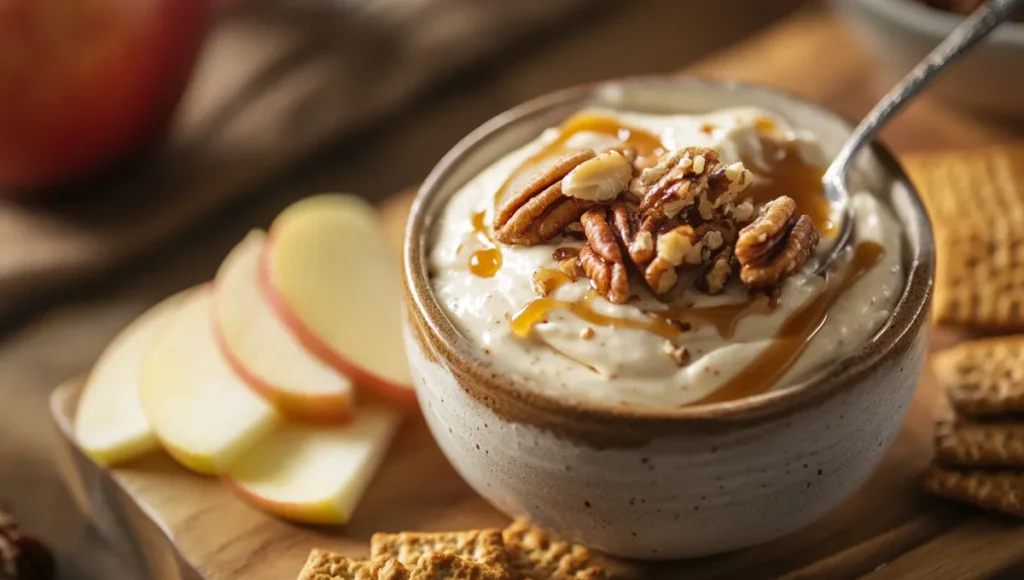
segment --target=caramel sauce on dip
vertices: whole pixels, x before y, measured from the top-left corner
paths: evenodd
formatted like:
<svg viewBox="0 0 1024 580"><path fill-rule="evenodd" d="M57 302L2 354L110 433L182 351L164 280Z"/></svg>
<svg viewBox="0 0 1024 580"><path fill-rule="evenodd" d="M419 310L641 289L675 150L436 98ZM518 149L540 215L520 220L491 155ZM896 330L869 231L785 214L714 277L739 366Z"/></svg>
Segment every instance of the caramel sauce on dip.
<svg viewBox="0 0 1024 580"><path fill-rule="evenodd" d="M450 317L496 370L521 377L526 387L571 400L587 400L610 404L672 407L734 400L759 394L795 381L863 345L886 320L903 287L900 228L888 209L870 192L854 192L852 203L855 216L853 245L825 276L814 275L812 262L780 284L773 296L751 291L734 280L715 296L696 290L692 273L681 270L679 285L668 294L657 298L636 275L632 275L629 301L613 305L592 287L589 279L559 263L574 255L583 242L566 234L533 246L505 245L495 240L491 224L496 207L555 157L575 149L631 145L641 158L688 146L714 147L725 164L740 161L753 173L754 183L741 195L758 205L786 194L796 202L798 214L808 214L825 241L835 233L834 212L820 191L825 157L812 135L795 132L785 121L759 109L740 108L699 115L650 115L630 112L582 111L491 166L463 187L450 201L441 218L430 255L435 293Z"/></svg>

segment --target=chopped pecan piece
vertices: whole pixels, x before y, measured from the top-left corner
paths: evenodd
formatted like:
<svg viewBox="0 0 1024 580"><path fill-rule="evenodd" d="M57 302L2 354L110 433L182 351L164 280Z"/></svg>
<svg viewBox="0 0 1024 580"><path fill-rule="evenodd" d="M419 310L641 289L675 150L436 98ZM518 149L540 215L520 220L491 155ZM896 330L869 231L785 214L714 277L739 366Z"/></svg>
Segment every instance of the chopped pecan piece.
<svg viewBox="0 0 1024 580"><path fill-rule="evenodd" d="M680 367L684 367L690 364L691 360L691 355L686 347L675 345L672 341L666 340L663 345L663 351Z"/></svg>
<svg viewBox="0 0 1024 580"><path fill-rule="evenodd" d="M581 150L569 153L557 159L543 171L528 181L526 185L500 202L495 214L493 226L496 240L508 244L533 245L559 234L593 204L593 202L564 195L562 189L562 180L571 171L585 161L595 157L593 150Z"/></svg>
<svg viewBox="0 0 1024 580"><path fill-rule="evenodd" d="M796 210L796 203L791 197L782 196L765 204L757 218L739 232L735 253L741 264L745 266L769 256L789 230Z"/></svg>
<svg viewBox="0 0 1024 580"><path fill-rule="evenodd" d="M733 254L731 246L724 246L713 258L710 265L705 272L702 281L704 290L709 294L715 295L721 292L731 277L733 272Z"/></svg>
<svg viewBox="0 0 1024 580"><path fill-rule="evenodd" d="M629 296L629 284L626 270L623 264L607 261L596 252L588 243L581 248L579 257L580 263L590 280L592 285L597 291L611 302L619 304L625 303Z"/></svg>
<svg viewBox="0 0 1024 580"><path fill-rule="evenodd" d="M580 277L580 267L578 259L575 257L570 257L559 261L558 270L567 276L570 281L574 282Z"/></svg>
<svg viewBox="0 0 1024 580"><path fill-rule="evenodd" d="M674 217L693 204L701 194L708 191L709 176L718 165L719 159L716 150L708 148L690 147L669 152L663 155L654 167L642 171L634 184L634 191L642 195L640 210L668 217Z"/></svg>
<svg viewBox="0 0 1024 580"><path fill-rule="evenodd" d="M567 246L563 246L555 249L552 255L553 259L560 262L568 258L575 258L579 253L579 248Z"/></svg>
<svg viewBox="0 0 1024 580"><path fill-rule="evenodd" d="M610 208L612 224L621 243L636 266L641 269L655 257L655 235L662 224L662 219L656 216L649 215L645 216L631 210L625 202L616 202Z"/></svg>
<svg viewBox="0 0 1024 580"><path fill-rule="evenodd" d="M673 288L679 279L676 269L685 262L696 264L700 263L700 249L694 228L687 225L682 225L665 232L658 236L656 244L656 255L644 272L645 280L650 288L657 294L664 294Z"/></svg>
<svg viewBox="0 0 1024 580"><path fill-rule="evenodd" d="M819 235L810 217L806 215L801 215L789 230L788 234L780 244L781 250L769 257L762 260L743 264L740 271L740 279L750 287L765 287L775 285L795 272L805 264L814 250L819 240Z"/></svg>

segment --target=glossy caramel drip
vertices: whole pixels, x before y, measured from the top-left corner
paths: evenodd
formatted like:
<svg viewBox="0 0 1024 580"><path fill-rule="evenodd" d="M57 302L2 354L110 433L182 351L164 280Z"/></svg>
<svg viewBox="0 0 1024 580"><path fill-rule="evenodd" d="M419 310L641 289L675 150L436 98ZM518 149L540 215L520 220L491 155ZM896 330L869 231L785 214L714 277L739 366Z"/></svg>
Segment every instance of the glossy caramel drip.
<svg viewBox="0 0 1024 580"><path fill-rule="evenodd" d="M514 335L523 338L528 337L534 325L547 321L549 313L558 310L564 310L589 323L596 326L645 330L667 339L676 339L682 332L677 323L667 318L651 314L647 315L645 320L636 320L604 315L593 309L593 303L600 295L592 289L583 299L575 302L557 300L551 297L545 297L532 300L513 316L511 323L511 330Z"/></svg>
<svg viewBox="0 0 1024 580"><path fill-rule="evenodd" d="M675 310L668 314L670 318L690 325L696 329L706 325L714 326L720 336L724 339L732 338L740 321L751 315L770 313L773 309L767 296L760 296L751 300L740 303L701 308L688 308Z"/></svg>
<svg viewBox="0 0 1024 580"><path fill-rule="evenodd" d="M831 207L822 190L822 178L826 168L804 163L795 144L762 137L761 142L763 154L767 168L749 158L742 159L746 167L758 177L752 186L741 195L753 197L755 204L762 204L784 195L795 200L798 214L806 214L811 217L820 234L827 238L836 234L830 214ZM761 129L761 119L757 124L762 133L767 133Z"/></svg>
<svg viewBox="0 0 1024 580"><path fill-rule="evenodd" d="M494 241L489 230L484 222L486 212L480 211L471 215L471 222L477 238L488 247L473 252L470 257L469 268L474 275L485 278L493 277L502 266L502 254L500 249Z"/></svg>
<svg viewBox="0 0 1024 580"><path fill-rule="evenodd" d="M576 134L588 132L615 137L624 143L636 148L638 156L658 155L665 151L659 136L643 129L626 125L616 118L604 115L585 113L577 113L566 120L559 128L558 136L514 170L495 194L496 201L502 199L507 192L509 185L534 170L541 161L561 155L569 151L566 143Z"/></svg>
<svg viewBox="0 0 1024 580"><path fill-rule="evenodd" d="M786 320L779 333L763 351L741 371L713 392L692 404L704 404L736 400L767 392L791 369L814 337L823 326L836 299L851 287L869 270L878 263L884 254L884 248L877 243L866 242L856 245L846 273L838 283L826 283L825 289L816 297Z"/></svg>

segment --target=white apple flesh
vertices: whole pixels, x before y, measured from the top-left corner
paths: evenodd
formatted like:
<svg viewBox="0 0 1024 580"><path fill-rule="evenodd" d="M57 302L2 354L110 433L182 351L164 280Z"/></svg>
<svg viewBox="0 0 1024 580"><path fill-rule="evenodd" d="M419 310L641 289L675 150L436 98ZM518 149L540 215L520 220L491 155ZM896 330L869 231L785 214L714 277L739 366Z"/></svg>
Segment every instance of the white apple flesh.
<svg viewBox="0 0 1024 580"><path fill-rule="evenodd" d="M135 319L115 337L100 356L86 380L75 416L75 437L87 455L100 465L110 466L125 462L159 449L159 443L151 429L140 402L139 386L144 359L152 342L162 325L166 323L191 291L184 291L160 302Z"/></svg>
<svg viewBox="0 0 1024 580"><path fill-rule="evenodd" d="M213 291L208 287L204 287L189 295L158 332L145 358L141 374L140 395L143 410L154 432L167 451L185 467L202 474L219 474L280 422L279 416L272 406L249 388L227 363L216 342L213 326Z"/></svg>
<svg viewBox="0 0 1024 580"><path fill-rule="evenodd" d="M342 423L350 419L354 396L352 382L347 378L309 353L275 314L260 286L259 277L260 262L265 246L265 234L254 229L228 255L217 272L214 285L214 318L218 341L228 362L247 384L284 413L298 420L324 424Z"/></svg>
<svg viewBox="0 0 1024 580"><path fill-rule="evenodd" d="M243 499L261 509L290 521L320 524L343 524L347 522L386 454L389 444L401 421L401 413L381 405L369 404L359 407L352 422L344 426L320 427L292 423L280 426L231 466L224 479L227 485Z"/></svg>
<svg viewBox="0 0 1024 580"><path fill-rule="evenodd" d="M358 387L368 389L384 399L406 406L416 405L401 337L402 286L398 266L387 244L372 206L355 196L328 194L307 198L290 206L275 219L270 230L263 268L264 283L274 310L311 353L355 381Z"/></svg>

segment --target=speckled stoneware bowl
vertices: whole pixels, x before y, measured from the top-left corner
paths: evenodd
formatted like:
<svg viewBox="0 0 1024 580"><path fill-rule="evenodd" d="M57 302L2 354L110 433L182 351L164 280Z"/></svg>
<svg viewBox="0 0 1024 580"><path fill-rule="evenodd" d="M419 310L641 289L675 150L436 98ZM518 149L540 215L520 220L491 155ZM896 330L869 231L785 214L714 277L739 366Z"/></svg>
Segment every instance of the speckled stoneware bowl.
<svg viewBox="0 0 1024 580"><path fill-rule="evenodd" d="M835 152L850 128L844 120L813 104L764 88L681 79L628 80L568 90L534 100L501 115L470 134L441 161L420 190L407 231L404 274L407 291L407 350L422 411L441 449L472 487L505 513L530 516L545 527L590 546L620 556L650 559L693 557L733 550L764 542L804 527L835 507L866 480L900 430L924 361L934 264L932 231L917 194L892 156L878 144L860 162L906 229L906 287L889 321L863 349L823 370L805 382L739 401L675 408L616 406L568 402L524 389L515 376L497 374L483 363L477 349L454 327L433 295L426 258L435 220L450 197L475 174L581 108L593 105L650 112L699 112L736 105L758 105L818 134L828 152Z"/></svg>

